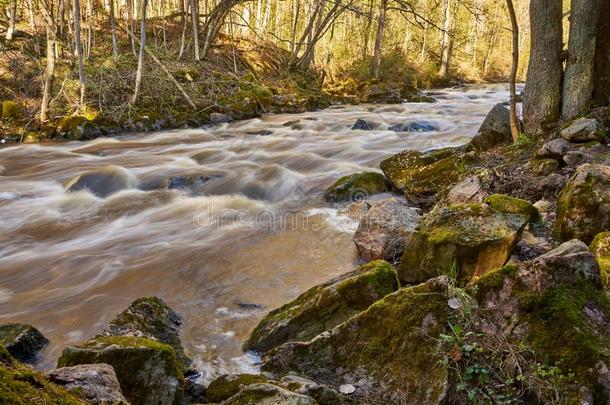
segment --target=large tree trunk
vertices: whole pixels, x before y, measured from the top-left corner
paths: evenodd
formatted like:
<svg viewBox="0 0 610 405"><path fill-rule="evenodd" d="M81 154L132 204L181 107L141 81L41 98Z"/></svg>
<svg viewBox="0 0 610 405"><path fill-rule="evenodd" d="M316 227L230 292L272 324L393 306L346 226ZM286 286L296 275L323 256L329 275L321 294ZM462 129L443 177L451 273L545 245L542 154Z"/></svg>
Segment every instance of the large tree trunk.
<svg viewBox="0 0 610 405"><path fill-rule="evenodd" d="M564 75L562 109L562 119L572 119L590 110L593 88L593 70L596 45L597 23L599 8L599 0L572 0L570 16L570 29L568 53L568 58Z"/></svg>
<svg viewBox="0 0 610 405"><path fill-rule="evenodd" d="M373 68L372 72L375 79L378 79L380 70L382 51L382 44L384 31L385 27L387 7L387 0L381 0L380 7L376 36L374 48L374 55Z"/></svg>
<svg viewBox="0 0 610 405"><path fill-rule="evenodd" d="M439 75L442 79L447 79L449 75L450 42L451 28L452 23L451 18L451 0L445 0L444 11L445 12L444 29L442 38L441 51L441 57Z"/></svg>
<svg viewBox="0 0 610 405"><path fill-rule="evenodd" d="M609 104L610 92L610 1L605 0L601 2L599 13L599 20L597 26L597 33L596 50L594 64L593 93L593 104L597 106L604 106Z"/></svg>
<svg viewBox="0 0 610 405"><path fill-rule="evenodd" d="M519 28L512 0L506 0L508 12L510 17L512 34L512 62L510 76L510 125L512 138L514 143L518 142L520 131L516 110L516 76L518 67L519 55Z"/></svg>
<svg viewBox="0 0 610 405"><path fill-rule="evenodd" d="M13 37L15 29L16 19L17 4L17 0L10 0L8 14L8 25L6 33L6 40L10 41L14 38Z"/></svg>
<svg viewBox="0 0 610 405"><path fill-rule="evenodd" d="M139 96L142 78L145 52L146 40L146 16L147 6L148 0L142 0L141 13L141 21L140 44L139 57L133 96L131 102L134 105L137 101Z"/></svg>
<svg viewBox="0 0 610 405"><path fill-rule="evenodd" d="M80 88L80 103L81 107L84 103L85 95L85 81L83 63L83 54L81 38L81 19L80 4L80 0L73 0L74 24L75 43L77 55L78 63L79 82Z"/></svg>
<svg viewBox="0 0 610 405"><path fill-rule="evenodd" d="M562 0L530 0L531 50L523 101L524 127L526 133L533 135L539 135L545 132L551 124L555 123L559 117L561 97L562 62Z"/></svg>
<svg viewBox="0 0 610 405"><path fill-rule="evenodd" d="M191 5L192 27L192 32L194 51L194 57L195 61L200 61L199 34L199 9L198 0L191 0Z"/></svg>

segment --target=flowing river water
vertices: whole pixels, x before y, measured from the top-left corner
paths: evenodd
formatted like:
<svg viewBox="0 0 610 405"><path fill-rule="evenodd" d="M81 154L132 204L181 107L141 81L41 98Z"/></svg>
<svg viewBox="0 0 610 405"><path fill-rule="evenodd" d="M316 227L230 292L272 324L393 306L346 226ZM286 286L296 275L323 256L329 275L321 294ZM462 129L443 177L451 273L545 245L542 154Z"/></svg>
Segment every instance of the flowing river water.
<svg viewBox="0 0 610 405"><path fill-rule="evenodd" d="M51 340L37 366L42 369L53 368L64 346L92 337L133 300L145 296L159 296L184 317L182 343L206 381L221 373L255 371L257 358L241 352L241 344L266 312L291 300L310 287L356 267L357 255L351 239L357 224L338 207L330 207L322 199L324 189L344 174L378 169L379 161L404 149L426 150L466 143L472 138L493 104L508 100L507 88L502 84L433 91L438 103L347 106L300 114L275 115L207 128L175 130L72 143L8 146L0 149L0 322L25 322L37 327ZM67 193L64 186L81 173L101 169L112 173L128 187L103 198L85 189ZM392 124L413 122L433 124L435 131L398 133L388 129ZM350 129L358 117L379 124L373 131Z"/></svg>

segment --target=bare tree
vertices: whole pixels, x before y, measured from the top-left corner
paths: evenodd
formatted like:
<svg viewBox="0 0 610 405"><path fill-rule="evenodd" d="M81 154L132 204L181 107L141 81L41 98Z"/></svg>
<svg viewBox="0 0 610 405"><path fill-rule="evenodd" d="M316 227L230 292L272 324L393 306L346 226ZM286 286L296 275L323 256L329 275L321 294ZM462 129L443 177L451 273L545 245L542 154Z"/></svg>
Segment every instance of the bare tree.
<svg viewBox="0 0 610 405"><path fill-rule="evenodd" d="M13 39L15 28L16 20L17 4L17 0L10 0L9 6L8 9L8 25L6 33L6 40L10 41L11 40Z"/></svg>
<svg viewBox="0 0 610 405"><path fill-rule="evenodd" d="M115 17L114 8L115 10L114 4L114 0L109 0L109 15L111 31L112 44L113 56L116 63L118 60L118 47L116 35ZM76 2L77 0L73 0Z"/></svg>
<svg viewBox="0 0 610 405"><path fill-rule="evenodd" d="M516 110L516 78L519 60L519 29L516 14L512 0L506 0L507 7L511 23L512 39L512 60L510 76L510 125L513 142L517 143L520 132L519 123Z"/></svg>
<svg viewBox="0 0 610 405"><path fill-rule="evenodd" d="M386 22L387 4L387 0L381 0L378 21L374 50L374 57L372 73L374 78L378 79L380 70L382 49L382 44L384 31Z"/></svg>
<svg viewBox="0 0 610 405"><path fill-rule="evenodd" d="M47 122L49 118L49 110L55 73L55 55L56 29L53 14L54 5L52 0L44 0L41 5L40 9L43 10L46 35L46 68L44 76L43 94L42 95L40 114L40 121L43 123Z"/></svg>
<svg viewBox="0 0 610 405"><path fill-rule="evenodd" d="M192 27L193 39L194 53L194 57L195 61L200 61L199 33L199 9L198 0L191 0L191 5ZM205 49L204 51L204 57L206 54Z"/></svg>
<svg viewBox="0 0 610 405"><path fill-rule="evenodd" d="M133 105L137 102L139 95L141 86L143 70L145 52L146 42L146 15L148 0L142 0L141 7L140 49L139 50L138 64L135 81L134 92L131 102Z"/></svg>
<svg viewBox="0 0 610 405"><path fill-rule="evenodd" d="M74 18L74 27L75 43L77 55L78 63L79 82L80 90L80 103L81 107L84 103L85 95L85 80L83 62L83 54L81 38L81 19L80 4L80 0L73 0L74 4L73 6Z"/></svg>
<svg viewBox="0 0 610 405"><path fill-rule="evenodd" d="M593 80L594 62L596 45L597 21L599 10L599 0L571 0L570 29L568 53L563 85L562 114L562 119L571 119L590 110L593 89Z"/></svg>
<svg viewBox="0 0 610 405"><path fill-rule="evenodd" d="M449 75L450 44L450 39L452 22L451 15L451 0L445 0L444 9L445 18L444 19L444 27L442 39L441 50L441 64L439 72L439 78L447 79Z"/></svg>

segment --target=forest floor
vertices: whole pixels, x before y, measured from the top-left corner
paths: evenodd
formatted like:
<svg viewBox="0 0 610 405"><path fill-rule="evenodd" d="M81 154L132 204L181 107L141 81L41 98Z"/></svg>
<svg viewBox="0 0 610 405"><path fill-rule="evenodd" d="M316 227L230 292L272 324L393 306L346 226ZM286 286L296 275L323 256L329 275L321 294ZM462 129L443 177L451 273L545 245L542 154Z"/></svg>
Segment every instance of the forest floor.
<svg viewBox="0 0 610 405"><path fill-rule="evenodd" d="M51 117L48 123L40 124L39 115L45 65L42 58L45 51L45 38L41 35L33 37L23 31L11 42L0 43L0 88L0 100L6 103L0 126L0 138L5 142L32 142L67 139L88 139L125 131L144 131L202 125L209 122L212 113L226 114L233 119L244 119L275 112L294 113L326 107L333 103L433 101L418 94L418 88L428 88L434 84L434 74L413 69L404 63L403 54L392 54L383 60L381 80L372 80L368 72L369 61L359 61L338 72L289 69L290 52L267 42L225 37L219 38L206 60L194 62L189 42L181 57L179 49L181 31L178 25L167 25L163 36L160 26L148 28L148 48L160 61L172 77L147 55L145 62L141 93L138 103L130 104L138 61L127 35L118 35L119 53L115 61L109 36L106 32L94 32L91 50L85 59L86 94L84 106L79 104L79 86L77 65L68 44L58 40L54 88L50 107ZM172 79L178 82L195 106L191 106Z"/></svg>

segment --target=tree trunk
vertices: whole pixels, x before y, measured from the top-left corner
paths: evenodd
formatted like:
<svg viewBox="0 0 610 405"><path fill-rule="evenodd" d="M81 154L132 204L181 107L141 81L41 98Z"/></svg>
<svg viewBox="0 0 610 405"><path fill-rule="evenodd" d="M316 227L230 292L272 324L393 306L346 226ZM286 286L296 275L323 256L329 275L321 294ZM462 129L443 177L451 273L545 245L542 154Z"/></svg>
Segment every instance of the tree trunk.
<svg viewBox="0 0 610 405"><path fill-rule="evenodd" d="M111 30L112 45L114 61L117 62L118 60L118 48L116 34L115 18L114 9L114 0L109 0L109 15ZM78 0L74 0L75 4Z"/></svg>
<svg viewBox="0 0 610 405"><path fill-rule="evenodd" d="M596 45L597 21L599 10L599 0L571 0L570 29L568 53L563 85L562 119L572 119L590 110L593 87L593 74Z"/></svg>
<svg viewBox="0 0 610 405"><path fill-rule="evenodd" d="M73 0L74 25L75 43L78 62L79 83L80 87L80 105L83 106L85 97L85 81L83 63L83 54L81 38L81 19L80 4L80 0Z"/></svg>
<svg viewBox="0 0 610 405"><path fill-rule="evenodd" d="M13 38L15 29L16 19L17 4L17 0L10 0L8 14L8 25L6 33L6 40L11 41Z"/></svg>
<svg viewBox="0 0 610 405"><path fill-rule="evenodd" d="M374 55L373 68L372 72L375 79L379 78L380 67L381 63L382 49L383 33L384 33L386 17L387 7L387 0L381 0L379 13L377 30L376 35L374 49Z"/></svg>
<svg viewBox="0 0 610 405"><path fill-rule="evenodd" d="M516 79L519 57L519 29L517 19L512 0L506 0L508 12L510 17L512 34L512 62L510 76L510 125L512 138L514 143L518 142L520 132L519 123L516 110L517 99L516 92Z"/></svg>
<svg viewBox="0 0 610 405"><path fill-rule="evenodd" d="M524 128L527 134L539 136L544 133L549 127L559 119L561 96L562 64L562 0L531 0L530 9L531 50L523 102Z"/></svg>
<svg viewBox="0 0 610 405"><path fill-rule="evenodd" d="M182 29L180 41L179 54L178 59L181 59L185 49L186 36L187 24L187 18L190 7L190 1L186 0L178 0L180 5L181 17L181 23Z"/></svg>
<svg viewBox="0 0 610 405"><path fill-rule="evenodd" d="M40 113L40 119L41 123L47 122L49 118L49 110L55 72L55 49L56 35L53 20L53 4L49 0L45 6L46 10L45 11L46 45L46 57L47 61L44 79L44 83Z"/></svg>
<svg viewBox="0 0 610 405"><path fill-rule="evenodd" d="M36 26L34 14L35 12L35 4L33 0L28 0L28 4L29 18L30 30L31 30L33 34L36 30Z"/></svg>
<svg viewBox="0 0 610 405"><path fill-rule="evenodd" d="M451 0L445 0L445 6L444 10L445 14L444 24L444 28L441 47L441 59L440 64L439 77L443 79L448 79L449 73L449 62L450 33L452 23L451 18Z"/></svg>
<svg viewBox="0 0 610 405"><path fill-rule="evenodd" d="M191 0L191 5L192 27L193 40L194 52L194 58L196 62L201 60L200 56L199 41L199 11L198 0Z"/></svg>
<svg viewBox="0 0 610 405"><path fill-rule="evenodd" d="M146 40L146 16L147 6L148 0L142 0L141 11L140 46L138 64L134 89L134 93L131 102L134 105L137 101L139 96L142 78L145 52Z"/></svg>
<svg viewBox="0 0 610 405"><path fill-rule="evenodd" d="M135 40L135 36L134 13L134 0L126 0L127 13L128 25L128 29L130 36L133 55L136 56L137 54Z"/></svg>
<svg viewBox="0 0 610 405"><path fill-rule="evenodd" d="M593 103L597 106L604 106L609 104L610 92L610 2L606 0L601 2L599 16L599 20L597 26L597 35L595 59L594 63L593 94Z"/></svg>

